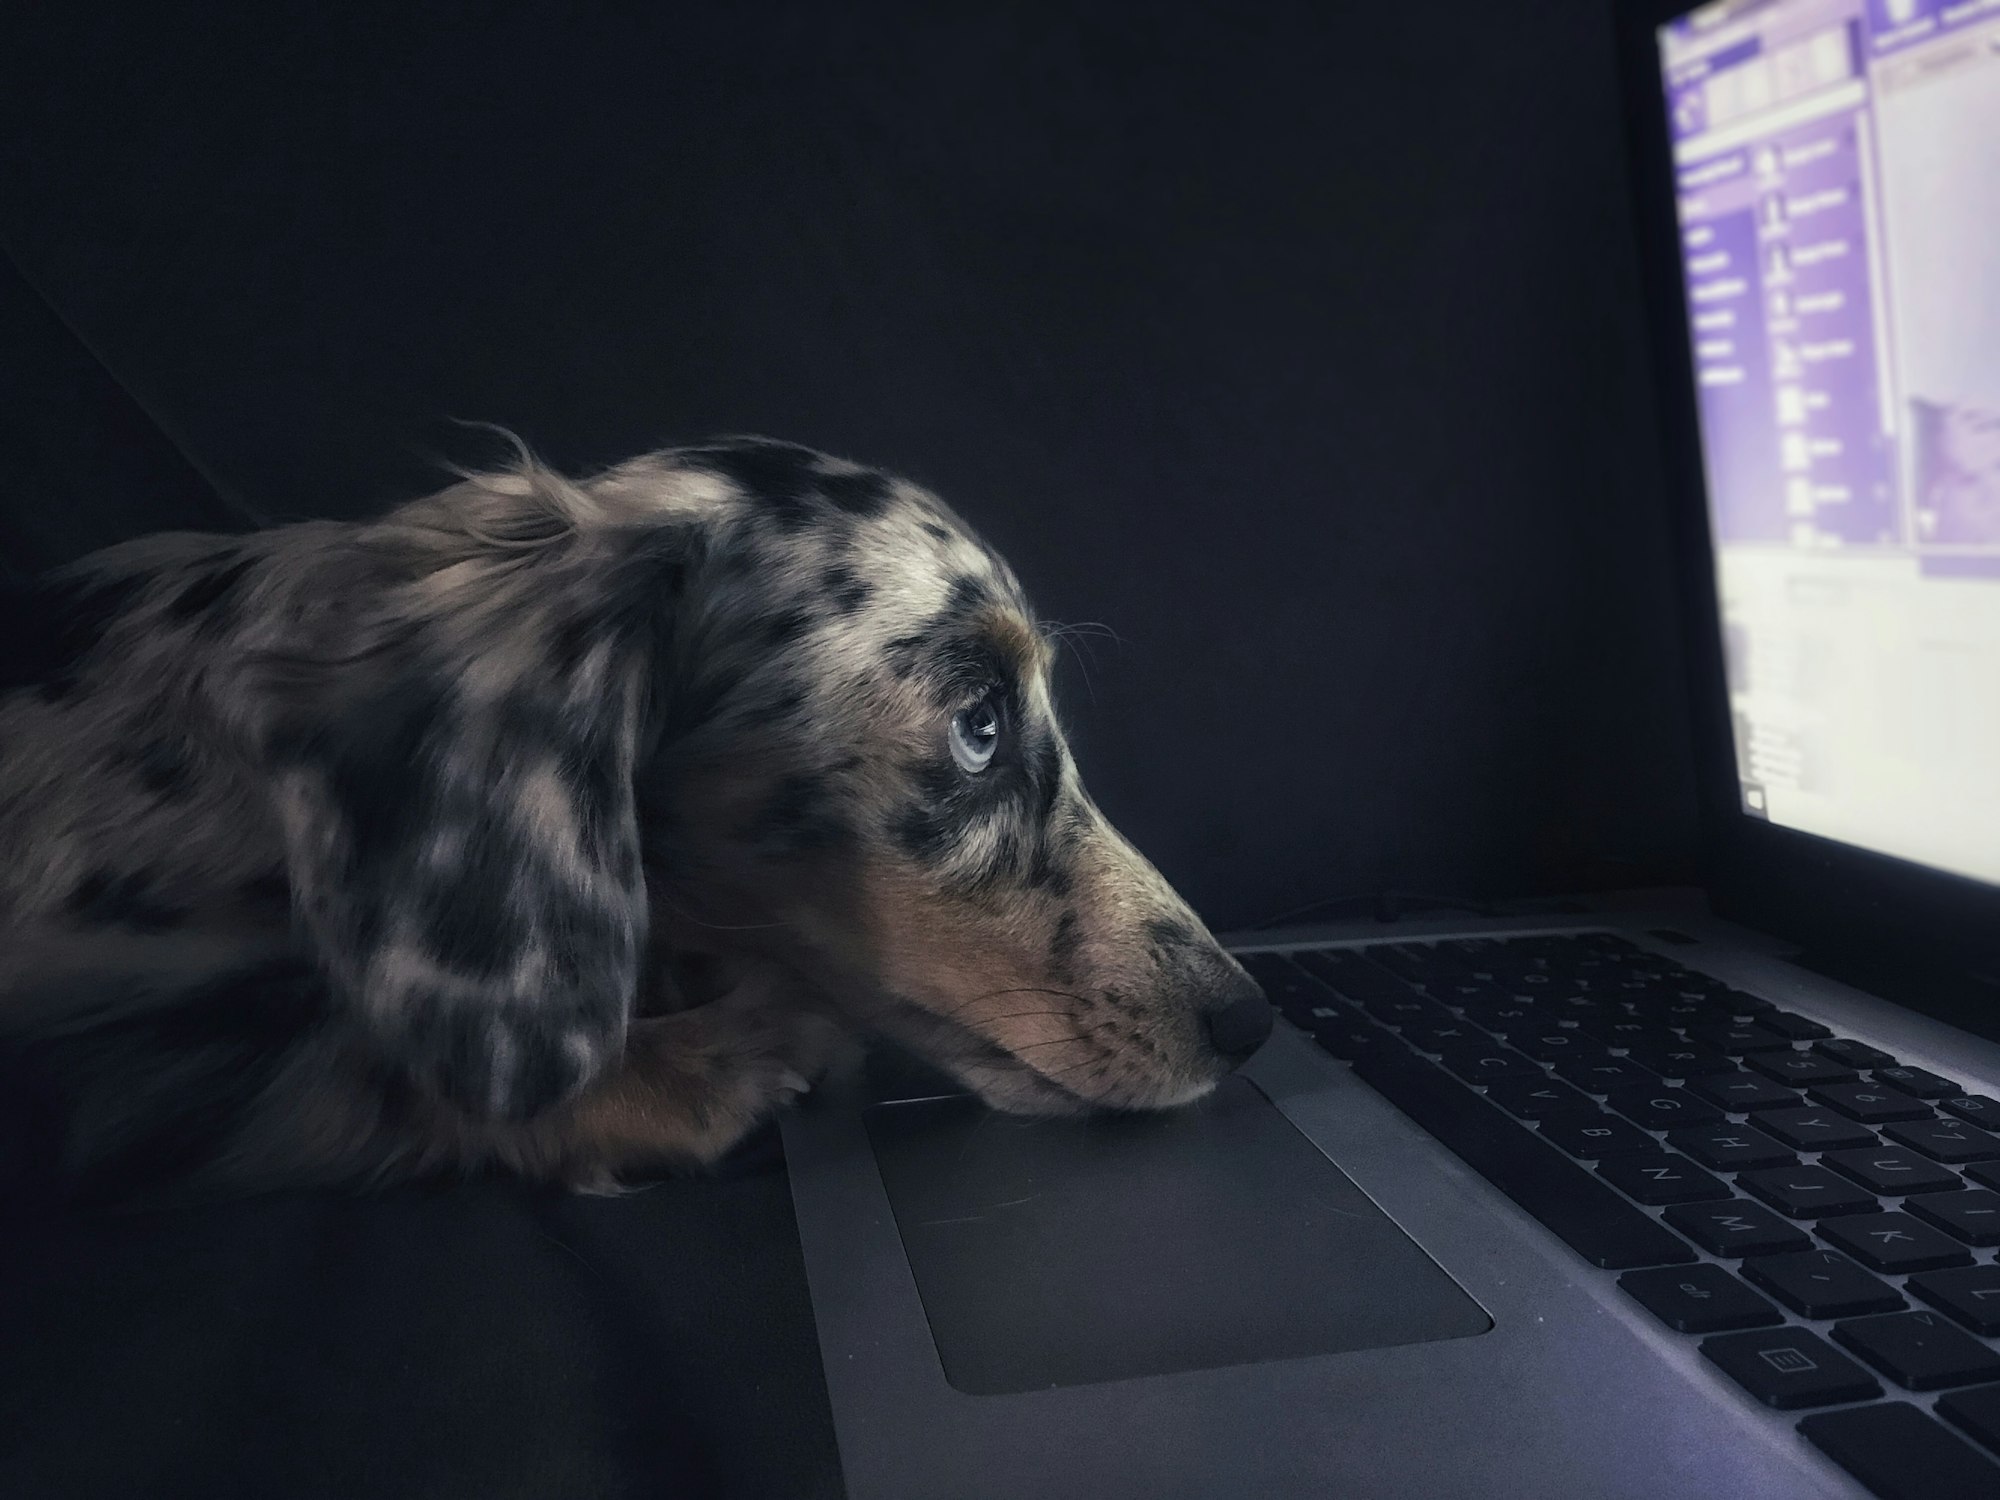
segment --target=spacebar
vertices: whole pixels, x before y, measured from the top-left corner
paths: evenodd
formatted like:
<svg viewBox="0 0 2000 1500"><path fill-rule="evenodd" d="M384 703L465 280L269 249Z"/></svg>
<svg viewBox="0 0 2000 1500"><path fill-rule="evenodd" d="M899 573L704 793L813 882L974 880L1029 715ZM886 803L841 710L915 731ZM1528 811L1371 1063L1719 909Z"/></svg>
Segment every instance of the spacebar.
<svg viewBox="0 0 2000 1500"><path fill-rule="evenodd" d="M1698 1257L1683 1240L1618 1196L1608 1185L1546 1144L1452 1076L1400 1046L1385 1046L1364 1054L1352 1064L1356 1073L1592 1264L1613 1270L1694 1262Z"/></svg>

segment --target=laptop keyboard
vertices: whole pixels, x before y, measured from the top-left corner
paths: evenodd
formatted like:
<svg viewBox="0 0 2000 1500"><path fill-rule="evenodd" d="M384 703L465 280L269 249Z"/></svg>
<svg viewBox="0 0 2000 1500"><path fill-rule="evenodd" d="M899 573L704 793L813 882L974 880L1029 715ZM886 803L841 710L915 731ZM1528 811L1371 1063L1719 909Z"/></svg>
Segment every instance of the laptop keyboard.
<svg viewBox="0 0 2000 1500"><path fill-rule="evenodd" d="M1705 1359L1759 1403L1804 1414L1798 1430L1880 1497L2000 1497L2000 1134L2000 1103L1610 933L1369 944L1238 956L1285 1016L1486 1178L1668 1328L1696 1338Z"/></svg>

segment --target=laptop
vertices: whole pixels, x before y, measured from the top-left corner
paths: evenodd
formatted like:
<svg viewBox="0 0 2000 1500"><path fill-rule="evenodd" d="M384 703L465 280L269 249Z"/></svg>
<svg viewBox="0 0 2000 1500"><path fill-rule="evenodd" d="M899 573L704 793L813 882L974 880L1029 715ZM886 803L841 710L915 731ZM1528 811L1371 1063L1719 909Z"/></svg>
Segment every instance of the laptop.
<svg viewBox="0 0 2000 1500"><path fill-rule="evenodd" d="M1287 1018L1261 1053L1206 1101L1171 1114L1034 1122L990 1113L939 1080L884 1064L784 1121L786 1152L846 1483L854 1500L1217 1496L2000 1497L2000 307L2000 5L1991 0L1739 0L1691 10L1641 0L1618 17L1669 486L1676 504L1706 808L1704 892L1581 903L1559 913L1307 925L1224 936Z"/></svg>

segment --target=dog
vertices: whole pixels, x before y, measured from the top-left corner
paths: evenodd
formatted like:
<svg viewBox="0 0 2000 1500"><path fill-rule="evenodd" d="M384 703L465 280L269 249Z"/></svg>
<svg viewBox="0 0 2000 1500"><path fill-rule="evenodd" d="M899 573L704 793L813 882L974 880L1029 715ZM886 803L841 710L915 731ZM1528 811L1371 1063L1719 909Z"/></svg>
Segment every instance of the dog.
<svg viewBox="0 0 2000 1500"><path fill-rule="evenodd" d="M0 1035L31 1059L47 1098L36 1127L65 1191L83 1197L159 1180L229 1195L295 1185L378 1186L430 1175L495 1170L586 1192L714 1163L860 1038L887 1039L945 1071L995 1109L1029 1115L1172 1108L1204 1095L1268 1035L1272 1016L1255 984L1085 792L1050 699L1053 648L1008 564L934 494L890 474L770 438L728 438L653 453L573 481L526 452L367 523L303 522L242 536L163 534L113 547L66 571L31 621L48 639L39 667L0 700Z"/></svg>

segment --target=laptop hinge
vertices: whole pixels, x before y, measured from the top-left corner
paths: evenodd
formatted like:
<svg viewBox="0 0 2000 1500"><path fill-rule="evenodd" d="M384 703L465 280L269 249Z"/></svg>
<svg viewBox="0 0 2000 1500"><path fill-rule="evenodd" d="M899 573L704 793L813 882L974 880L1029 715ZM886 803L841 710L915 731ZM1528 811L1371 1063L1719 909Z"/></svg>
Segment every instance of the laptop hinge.
<svg viewBox="0 0 2000 1500"><path fill-rule="evenodd" d="M2000 978L1918 961L1862 958L1821 950L1789 955L1788 961L1817 975L1829 978L1993 1041L2000 1042Z"/></svg>

